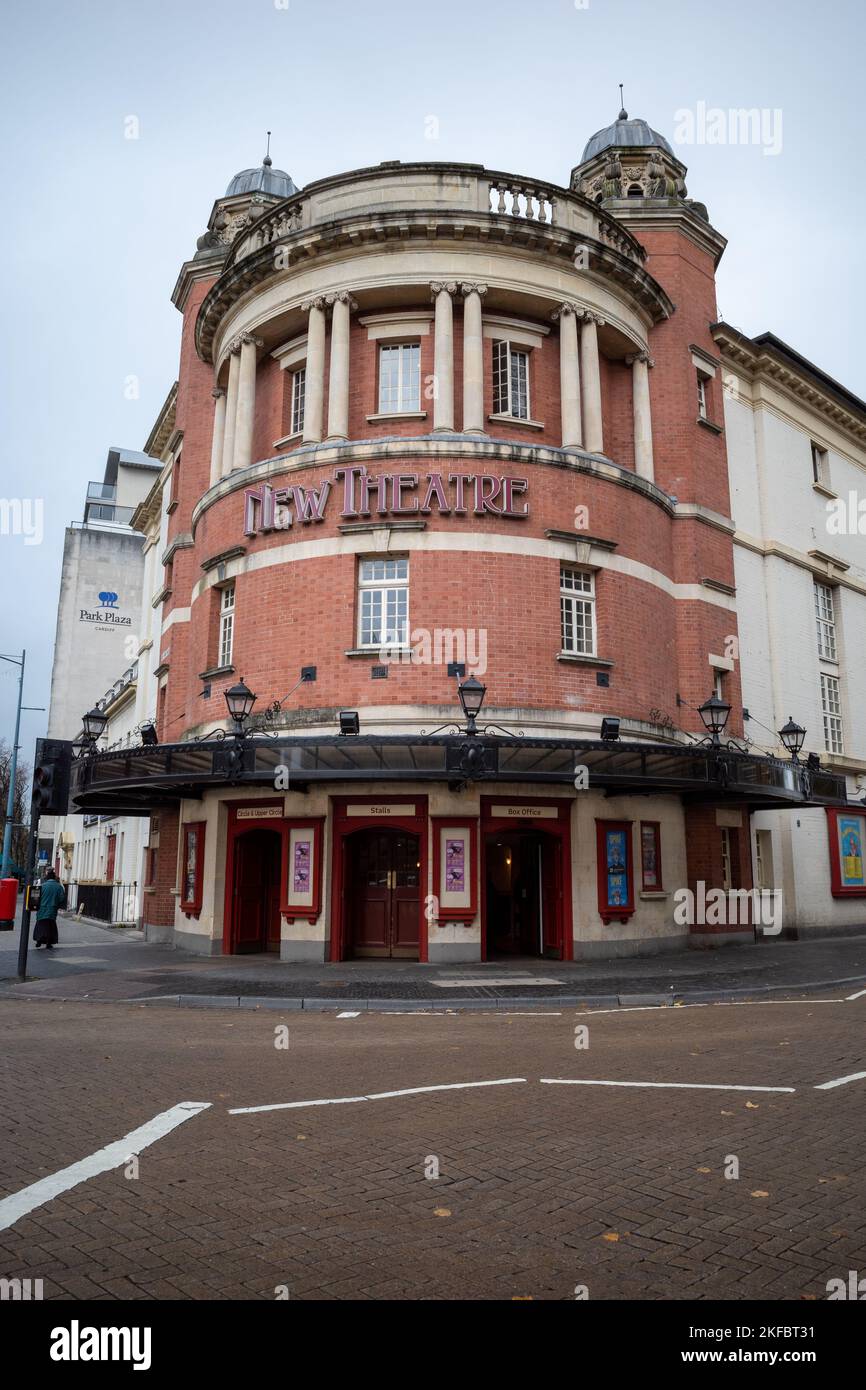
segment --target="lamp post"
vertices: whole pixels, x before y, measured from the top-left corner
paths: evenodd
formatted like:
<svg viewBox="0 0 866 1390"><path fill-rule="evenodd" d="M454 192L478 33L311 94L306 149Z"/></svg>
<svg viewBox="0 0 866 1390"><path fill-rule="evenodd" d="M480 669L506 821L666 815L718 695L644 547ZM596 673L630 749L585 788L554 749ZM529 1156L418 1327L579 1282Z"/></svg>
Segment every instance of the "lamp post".
<svg viewBox="0 0 866 1390"><path fill-rule="evenodd" d="M227 708L234 725L233 731L237 739L243 738L245 731L244 726L258 697L246 686L242 676L239 682L224 692Z"/></svg>
<svg viewBox="0 0 866 1390"><path fill-rule="evenodd" d="M789 716L789 720L778 733L782 742L789 753L794 763L799 761L798 756L803 746L807 730L798 724Z"/></svg>
<svg viewBox="0 0 866 1390"><path fill-rule="evenodd" d="M458 685L458 693L464 715L467 721L466 730L467 735L476 736L478 731L476 721L486 695L486 687L477 680L473 675Z"/></svg>
<svg viewBox="0 0 866 1390"><path fill-rule="evenodd" d="M720 699L714 694L698 708L698 712L714 746L720 746L720 737L726 726L731 710L731 705Z"/></svg>

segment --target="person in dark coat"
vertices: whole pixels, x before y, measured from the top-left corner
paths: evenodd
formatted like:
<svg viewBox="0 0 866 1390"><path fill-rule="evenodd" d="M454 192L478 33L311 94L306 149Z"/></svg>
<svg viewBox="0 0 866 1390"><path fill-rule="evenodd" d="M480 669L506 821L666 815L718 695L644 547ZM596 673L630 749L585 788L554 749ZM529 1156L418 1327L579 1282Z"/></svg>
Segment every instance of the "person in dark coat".
<svg viewBox="0 0 866 1390"><path fill-rule="evenodd" d="M42 884L37 912L37 918L34 930L34 940L37 948L43 946L50 951L58 941L57 914L59 909L66 906L67 898L65 889L56 876L54 870L49 870Z"/></svg>

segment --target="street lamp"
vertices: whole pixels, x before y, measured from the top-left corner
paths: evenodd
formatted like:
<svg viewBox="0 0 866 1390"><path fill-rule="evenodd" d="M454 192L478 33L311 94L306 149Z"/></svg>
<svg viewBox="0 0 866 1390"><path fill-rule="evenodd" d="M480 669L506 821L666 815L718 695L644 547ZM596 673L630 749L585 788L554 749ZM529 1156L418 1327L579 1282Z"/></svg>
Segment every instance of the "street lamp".
<svg viewBox="0 0 866 1390"><path fill-rule="evenodd" d="M458 692L464 715L467 721L466 734L471 735L477 735L476 721L486 695L486 687L477 680L473 675L458 686Z"/></svg>
<svg viewBox="0 0 866 1390"><path fill-rule="evenodd" d="M82 725L85 739L91 751L95 748L96 743L103 733L108 723L108 718L99 708L94 707L82 717Z"/></svg>
<svg viewBox="0 0 866 1390"><path fill-rule="evenodd" d="M791 755L792 761L797 762L799 753L803 746L807 730L798 724L789 716L789 720L778 733L781 740L787 750Z"/></svg>
<svg viewBox="0 0 866 1390"><path fill-rule="evenodd" d="M714 695L698 708L698 712L713 744L718 745L720 741L720 736L726 726L731 710L731 705Z"/></svg>
<svg viewBox="0 0 866 1390"><path fill-rule="evenodd" d="M248 688L241 677L239 682L224 692L229 714L235 725L234 733L241 738L244 732L244 724L251 712L257 698Z"/></svg>

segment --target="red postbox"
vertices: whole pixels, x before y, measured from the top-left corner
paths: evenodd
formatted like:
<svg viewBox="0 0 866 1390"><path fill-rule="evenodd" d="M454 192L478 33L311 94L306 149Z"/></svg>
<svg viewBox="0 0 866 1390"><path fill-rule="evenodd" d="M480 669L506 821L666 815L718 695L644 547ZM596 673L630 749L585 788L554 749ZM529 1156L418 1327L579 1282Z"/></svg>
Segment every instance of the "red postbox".
<svg viewBox="0 0 866 1390"><path fill-rule="evenodd" d="M0 930L9 931L14 929L15 919L17 910L18 882L15 878L0 879Z"/></svg>

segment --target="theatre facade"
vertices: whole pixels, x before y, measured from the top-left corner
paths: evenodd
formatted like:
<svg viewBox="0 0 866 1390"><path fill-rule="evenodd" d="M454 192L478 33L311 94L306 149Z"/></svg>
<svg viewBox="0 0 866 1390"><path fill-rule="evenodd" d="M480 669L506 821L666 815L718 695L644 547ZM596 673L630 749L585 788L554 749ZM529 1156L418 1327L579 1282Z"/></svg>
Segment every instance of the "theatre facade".
<svg viewBox="0 0 866 1390"><path fill-rule="evenodd" d="M744 738L733 553L714 278L725 241L685 190L685 170L661 135L625 114L590 140L566 187L464 164L383 164L296 187L268 162L233 178L173 291L183 324L162 581L151 602L160 615L157 720L145 746L82 756L73 769L78 809L151 816L143 915L148 936L208 954L272 951L288 962L372 958L451 962L534 956L563 960L753 938L750 917L687 921L675 909L679 889L752 889L750 818L754 811L844 805L844 778L784 753L762 754Z"/></svg>

